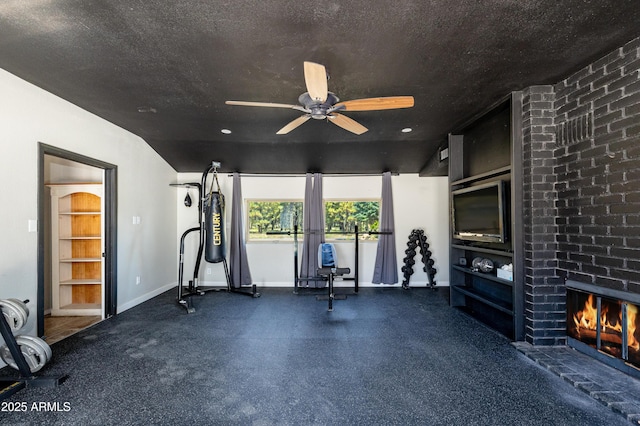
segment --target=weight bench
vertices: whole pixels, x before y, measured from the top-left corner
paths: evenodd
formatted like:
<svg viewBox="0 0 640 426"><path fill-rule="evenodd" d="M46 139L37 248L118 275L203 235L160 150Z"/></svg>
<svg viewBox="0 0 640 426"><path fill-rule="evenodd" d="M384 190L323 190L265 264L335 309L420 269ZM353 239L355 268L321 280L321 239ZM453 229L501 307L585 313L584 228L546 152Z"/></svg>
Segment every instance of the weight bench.
<svg viewBox="0 0 640 426"><path fill-rule="evenodd" d="M332 312L333 308L333 300L344 300L348 297L344 294L338 295L334 294L334 277L339 276L351 273L350 268L322 267L317 269L318 275L328 278L328 296L317 296L315 300L328 300L328 311Z"/></svg>

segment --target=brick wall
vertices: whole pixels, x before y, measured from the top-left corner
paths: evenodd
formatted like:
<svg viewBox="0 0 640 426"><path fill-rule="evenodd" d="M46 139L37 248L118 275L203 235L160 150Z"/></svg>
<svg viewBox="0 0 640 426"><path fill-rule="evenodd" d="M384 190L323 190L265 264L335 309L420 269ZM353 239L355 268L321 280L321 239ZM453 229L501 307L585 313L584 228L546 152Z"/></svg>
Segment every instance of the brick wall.
<svg viewBox="0 0 640 426"><path fill-rule="evenodd" d="M566 312L564 282L557 274L557 256L558 246L557 237L559 228L556 205L557 193L556 161L553 155L556 149L555 102L555 92L553 86L534 86L523 91L523 213L524 239L525 339L532 344L564 344Z"/></svg>
<svg viewBox="0 0 640 426"><path fill-rule="evenodd" d="M534 344L563 344L565 340L565 278L614 289L640 294L640 37L588 66L553 86L533 86L523 91L523 148L525 287L526 340Z"/></svg>
<svg viewBox="0 0 640 426"><path fill-rule="evenodd" d="M574 280L614 289L640 293L640 39L636 39L555 85L556 105L557 147L555 151L558 202L558 269L560 274Z"/></svg>

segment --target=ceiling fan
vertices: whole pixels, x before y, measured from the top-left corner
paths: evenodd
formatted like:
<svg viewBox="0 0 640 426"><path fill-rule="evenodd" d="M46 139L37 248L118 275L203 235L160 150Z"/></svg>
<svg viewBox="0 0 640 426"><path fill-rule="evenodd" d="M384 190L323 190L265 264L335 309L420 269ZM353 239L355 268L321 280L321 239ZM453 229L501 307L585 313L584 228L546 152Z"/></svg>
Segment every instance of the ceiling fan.
<svg viewBox="0 0 640 426"><path fill-rule="evenodd" d="M359 135L369 130L354 120L337 111L370 111L392 109L409 108L414 106L414 98L410 96L404 96L369 98L340 102L338 97L333 93L328 91L327 76L325 66L311 62L304 62L304 74L307 91L298 97L299 105L294 105L277 103L242 101L225 101L229 105L281 108L286 108L300 111L306 114L295 119L279 130L276 134L287 134L311 118L320 120L325 119L338 126L355 134Z"/></svg>

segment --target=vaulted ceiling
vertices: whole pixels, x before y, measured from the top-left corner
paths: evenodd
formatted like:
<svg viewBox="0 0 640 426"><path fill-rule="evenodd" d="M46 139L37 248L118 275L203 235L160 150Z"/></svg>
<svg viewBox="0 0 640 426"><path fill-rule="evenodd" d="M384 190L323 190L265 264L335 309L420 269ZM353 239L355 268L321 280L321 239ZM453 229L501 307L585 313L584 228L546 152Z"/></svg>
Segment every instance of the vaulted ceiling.
<svg viewBox="0 0 640 426"><path fill-rule="evenodd" d="M0 67L133 133L139 135L179 172L200 172L213 160L222 162L222 170L255 173L300 173L308 171L331 173L376 173L386 170L402 173L421 172L452 129L509 93L532 85L555 83L598 58L640 35L640 9L637 0L486 0L482 1L384 0L271 1L267 0L3 0L0 4ZM277 130L304 113L288 108L264 108L226 105L225 100L235 100L297 104L298 96L305 92L304 60L325 65L328 76L328 88L342 100L394 96L414 96L414 108L342 113L369 129L359 136L323 120L310 120L285 135L276 135Z"/></svg>

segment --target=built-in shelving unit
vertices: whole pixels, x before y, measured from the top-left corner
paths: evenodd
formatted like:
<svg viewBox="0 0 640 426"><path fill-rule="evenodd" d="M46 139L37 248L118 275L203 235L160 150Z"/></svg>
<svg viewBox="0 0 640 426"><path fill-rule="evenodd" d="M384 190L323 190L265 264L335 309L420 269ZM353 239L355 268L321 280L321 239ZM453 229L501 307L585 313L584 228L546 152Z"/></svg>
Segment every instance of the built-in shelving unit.
<svg viewBox="0 0 640 426"><path fill-rule="evenodd" d="M51 192L52 232L52 299L51 316L70 316L103 315L103 240L102 235L103 223L102 206L103 188L101 184L89 183L85 184L50 184Z"/></svg>
<svg viewBox="0 0 640 426"><path fill-rule="evenodd" d="M520 92L515 92L483 113L475 117L449 136L449 171L450 193L500 181L504 187L504 239L500 241L478 241L455 237L451 228L450 260L450 304L464 311L514 340L522 340L524 335L523 247L522 212L522 164L521 141L522 96ZM492 260L494 270L484 272L472 266L475 258ZM499 267L512 264L512 280L499 278L496 273ZM453 195L450 195L451 227L454 220Z"/></svg>

